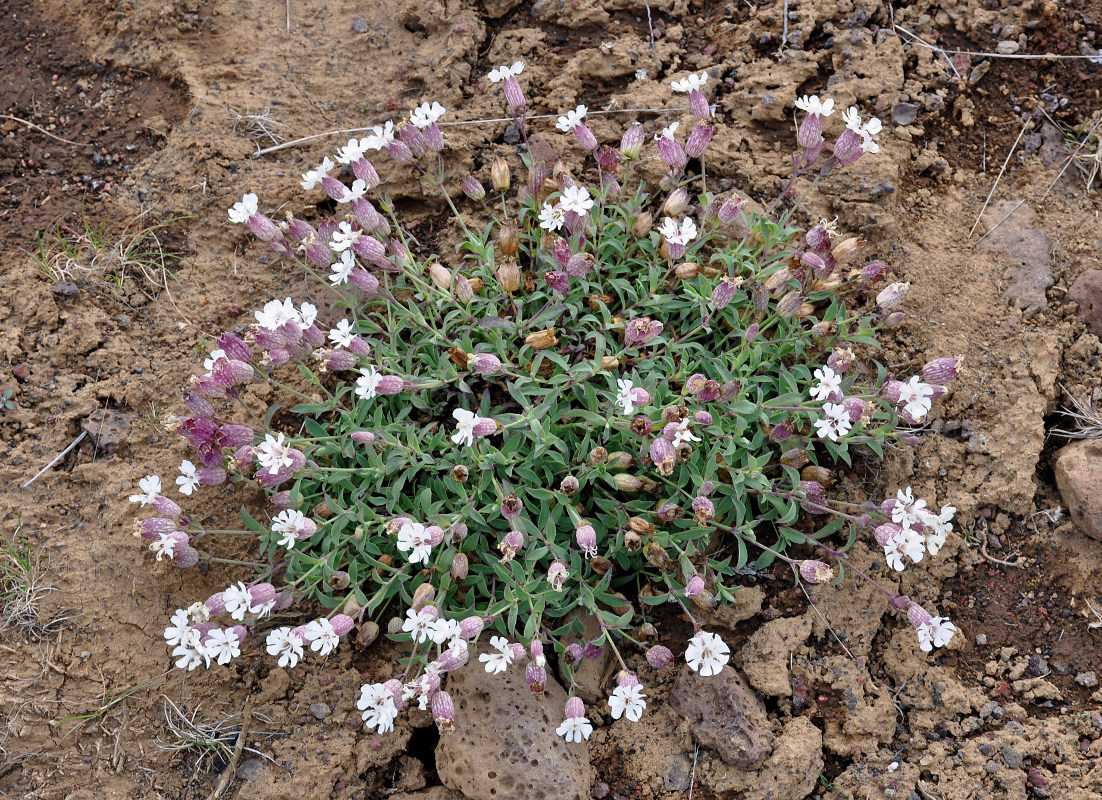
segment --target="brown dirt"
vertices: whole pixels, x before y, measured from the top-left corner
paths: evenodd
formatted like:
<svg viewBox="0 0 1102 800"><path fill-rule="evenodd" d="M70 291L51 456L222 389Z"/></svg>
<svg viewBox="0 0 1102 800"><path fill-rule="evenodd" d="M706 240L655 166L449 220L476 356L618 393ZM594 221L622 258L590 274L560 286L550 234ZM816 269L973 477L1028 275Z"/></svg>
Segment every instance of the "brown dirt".
<svg viewBox="0 0 1102 800"><path fill-rule="evenodd" d="M1100 264L1099 206L1072 171L1043 199L1060 163L1059 130L1086 122L1098 108L1101 67L1085 62L997 62L973 87L955 84L941 56L893 37L886 4L816 0L790 4L788 47L782 48L781 5L653 0L653 49L644 4L623 0L525 5L470 0L294 3L289 34L283 5L259 2L15 3L2 6L0 110L87 146L64 145L18 123L0 119L0 387L15 388L16 411L0 413L0 533L18 533L41 557L57 590L42 606L44 618L75 615L42 641L11 637L0 645L0 699L8 727L0 732L0 793L25 798L207 797L223 764L196 771L196 754L165 752L162 695L212 718L240 711L248 694L262 719L249 743L279 763L252 762L232 784L228 797L376 797L432 785L436 777L423 717L382 738L359 731L354 689L368 675L388 677L394 651L382 643L285 672L254 651L232 669L182 675L173 670L160 636L169 612L240 577L229 568L181 572L155 565L129 534L138 513L125 499L143 474L169 475L186 451L158 422L181 407L179 389L211 338L271 295L306 300L301 277L225 224L225 209L246 190L310 215L296 179L340 140L249 158L268 139L252 136L240 115L268 113L285 137L378 123L430 94L468 118L500 117L500 99L478 83L489 67L523 57L525 86L537 112L556 112L571 106L667 107L667 80L691 69L716 70L708 91L720 114L710 171L719 186L770 197L783 182L791 126L785 110L794 92L828 92L843 106L875 107L885 120L884 153L818 185L803 201L809 218L840 216L911 288L908 323L885 341L884 359L895 372L913 371L930 355L965 355L969 370L941 406L921 447L844 475L836 490L858 503L910 484L919 495L960 508L963 536L901 578L877 569L876 577L952 616L963 631L948 652L930 657L918 651L911 631L858 585L818 592L815 610L779 573L743 581L764 590L764 607L723 621L740 666L744 643L766 622L812 623L811 637L777 661L790 669L791 695L769 698L770 720L791 759L761 777L781 781L785 765L823 758L820 795L831 780L839 797L1026 797L1100 798L1098 693L1075 682L1077 672L1099 671L1100 630L1088 628L1087 600L1101 610L1102 548L1047 511L1058 505L1049 465L1061 383L1074 392L1097 383L1099 346L1063 299L1077 275ZM692 739L666 700L674 678L640 668L652 705L635 728L603 717L588 750L611 797L682 797L695 760L695 797L762 796ZM84 275L75 295L57 292L31 256L34 235L57 221L76 230L82 219L120 231L144 211L148 222L189 216L171 229L186 257L163 276L167 291L136 291ZM971 0L895 8L896 23L952 49L993 49L993 25L1016 26L1028 37L1023 53L1100 46L1097 1L1001 8ZM1028 317L1004 305L1006 257L967 235L1027 112L1046 110L1000 182L996 199L1029 200L1048 239L1055 281L1044 312ZM83 419L101 407L134 414L126 445L106 454L87 440L26 490L19 487L78 436ZM447 129L457 176L510 149L505 123ZM440 242L453 235L430 200L382 159L379 170ZM205 493L191 505L229 526L243 497L229 487ZM897 102L922 105L914 124L888 122ZM605 117L592 125L600 140L615 141L624 120ZM1007 746L1025 757L1021 767L991 766ZM673 647L685 634L672 618L663 631ZM979 551L985 540L990 557L1024 563L1021 570L990 562ZM1047 783L1026 788L1029 768ZM491 19L488 6L515 6Z"/></svg>

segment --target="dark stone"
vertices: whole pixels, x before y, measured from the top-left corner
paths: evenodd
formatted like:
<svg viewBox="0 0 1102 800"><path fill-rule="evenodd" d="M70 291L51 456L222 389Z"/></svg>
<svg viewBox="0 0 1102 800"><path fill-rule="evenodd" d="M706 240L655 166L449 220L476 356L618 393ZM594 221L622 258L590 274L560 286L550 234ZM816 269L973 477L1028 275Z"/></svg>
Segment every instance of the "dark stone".
<svg viewBox="0 0 1102 800"><path fill-rule="evenodd" d="M260 774L264 765L264 759L257 757L252 757L240 763L235 772L235 778L244 781L248 781L255 780Z"/></svg>
<svg viewBox="0 0 1102 800"><path fill-rule="evenodd" d="M354 17L352 20L351 26L353 33L362 34L368 32L368 26L365 20L360 17Z"/></svg>
<svg viewBox="0 0 1102 800"><path fill-rule="evenodd" d="M1029 657L1028 666L1026 671L1029 676L1034 677L1039 677L1046 675L1050 672L1047 660L1039 654L1031 654Z"/></svg>
<svg viewBox="0 0 1102 800"><path fill-rule="evenodd" d="M1023 759L1022 755L1012 747L1008 745L1003 748L1002 753L1004 762L1008 768L1015 769L1019 768L1021 766Z"/></svg>
<svg viewBox="0 0 1102 800"><path fill-rule="evenodd" d="M772 750L773 734L769 728L763 703L733 668L725 666L719 675L704 677L684 666L670 697L671 706L688 721L694 738L700 745L714 749L727 764L749 771L758 769Z"/></svg>
<svg viewBox="0 0 1102 800"><path fill-rule="evenodd" d="M1102 337L1102 270L1088 270L1079 276L1072 286L1068 296L1069 301L1077 303L1079 307L1078 312L1079 317L1087 324L1093 334Z"/></svg>
<svg viewBox="0 0 1102 800"><path fill-rule="evenodd" d="M914 103L897 103L892 109L891 113L893 122L898 125L910 125L915 121L920 107Z"/></svg>

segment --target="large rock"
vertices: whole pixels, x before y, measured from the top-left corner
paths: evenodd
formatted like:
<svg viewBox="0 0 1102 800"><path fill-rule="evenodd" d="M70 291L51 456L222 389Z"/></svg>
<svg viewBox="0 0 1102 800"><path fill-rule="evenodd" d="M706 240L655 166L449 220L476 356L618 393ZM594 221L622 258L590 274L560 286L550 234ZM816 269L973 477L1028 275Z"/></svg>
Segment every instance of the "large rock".
<svg viewBox="0 0 1102 800"><path fill-rule="evenodd" d="M1054 471L1057 484L1064 504L1070 512L1073 521L1083 532L1096 539L1102 540L1102 440L1080 440L1066 446L1057 453Z"/></svg>
<svg viewBox="0 0 1102 800"><path fill-rule="evenodd" d="M1078 314L1096 336L1102 336L1102 270L1088 270L1079 276L1072 286L1068 296L1069 300L1078 304Z"/></svg>
<svg viewBox="0 0 1102 800"><path fill-rule="evenodd" d="M792 691L789 665L793 652L805 641L812 631L812 624L810 612L799 617L791 618L780 618L767 622L755 631L743 648L743 669L750 684L759 691L767 695L778 697L790 695Z"/></svg>
<svg viewBox="0 0 1102 800"><path fill-rule="evenodd" d="M726 665L719 675L704 677L684 666L670 696L671 706L689 722L694 739L702 746L716 750L724 762L743 770L757 770L770 753L773 735L768 723L764 705L735 670Z"/></svg>
<svg viewBox="0 0 1102 800"><path fill-rule="evenodd" d="M464 668L449 674L445 687L452 697L456 712L456 730L442 736L436 750L437 769L442 782L473 800L579 800L589 797L593 774L586 745L569 743L555 733L563 718L567 693L550 677L544 695L537 700L525 683L523 664L514 664L505 673L490 676L473 657Z"/></svg>
<svg viewBox="0 0 1102 800"><path fill-rule="evenodd" d="M1025 312L1027 316L1047 309L1045 290L1054 284L1050 253L1050 242L1037 224L1036 214L1030 206L1006 200L992 204L982 216L989 232L983 244L989 249L1003 251L1010 262L1007 271L1008 285L1005 297L1008 304Z"/></svg>

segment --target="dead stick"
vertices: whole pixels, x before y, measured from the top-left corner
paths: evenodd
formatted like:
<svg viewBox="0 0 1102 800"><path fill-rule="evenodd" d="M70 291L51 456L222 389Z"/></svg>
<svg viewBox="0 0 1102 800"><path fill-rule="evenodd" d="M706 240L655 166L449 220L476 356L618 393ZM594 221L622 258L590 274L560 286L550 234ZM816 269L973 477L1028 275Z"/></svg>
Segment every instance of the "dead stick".
<svg viewBox="0 0 1102 800"><path fill-rule="evenodd" d="M1031 121L1027 118L1014 144L1010 150L999 173L971 230L967 238L970 240L982 217L1000 181L1017 146L1029 125Z"/></svg>
<svg viewBox="0 0 1102 800"><path fill-rule="evenodd" d="M227 788L233 778L237 764L243 751L251 719L251 708L252 694L246 698L243 710L241 727L231 759L214 789L206 800L217 800Z"/></svg>
<svg viewBox="0 0 1102 800"><path fill-rule="evenodd" d="M23 119L9 115L4 114L0 114L0 118L7 119L24 125L34 129L49 137L61 142L71 145L81 147L88 146L92 146L92 143L80 143L71 141L55 135L35 124Z"/></svg>
<svg viewBox="0 0 1102 800"><path fill-rule="evenodd" d="M21 488L26 488L43 474L57 463L83 440L87 434L87 431L83 431L71 444L56 456L44 467L40 471L24 484Z"/></svg>

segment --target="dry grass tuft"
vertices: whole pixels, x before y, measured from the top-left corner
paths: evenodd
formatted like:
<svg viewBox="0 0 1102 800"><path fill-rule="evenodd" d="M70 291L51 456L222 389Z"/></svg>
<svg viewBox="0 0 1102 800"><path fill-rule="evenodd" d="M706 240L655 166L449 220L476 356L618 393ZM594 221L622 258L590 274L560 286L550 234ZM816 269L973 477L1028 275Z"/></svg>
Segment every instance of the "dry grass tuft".
<svg viewBox="0 0 1102 800"><path fill-rule="evenodd" d="M212 766L222 767L231 762L243 721L243 715L240 711L217 719L201 717L199 706L188 714L167 697L163 695L166 736L157 740L157 746L161 751L197 754L194 770L195 775ZM281 734L277 732L248 730L250 736L268 739ZM275 763L271 757L251 747L245 746L242 750ZM251 718L270 724L270 717L252 711Z"/></svg>
<svg viewBox="0 0 1102 800"><path fill-rule="evenodd" d="M1061 387L1070 399L1074 410L1065 407L1062 413L1073 420L1075 426L1069 429L1055 428L1051 430L1050 434L1061 436L1068 439L1102 439L1102 409L1100 405L1102 390L1096 389L1089 395L1085 397L1078 397L1070 393L1065 387Z"/></svg>
<svg viewBox="0 0 1102 800"><path fill-rule="evenodd" d="M57 632L69 617L55 617L47 619L42 613L41 604L56 589L46 581L49 568L40 557L33 556L28 545L19 540L19 528L10 538L0 536L0 639L9 639L18 636L38 640L44 639Z"/></svg>

